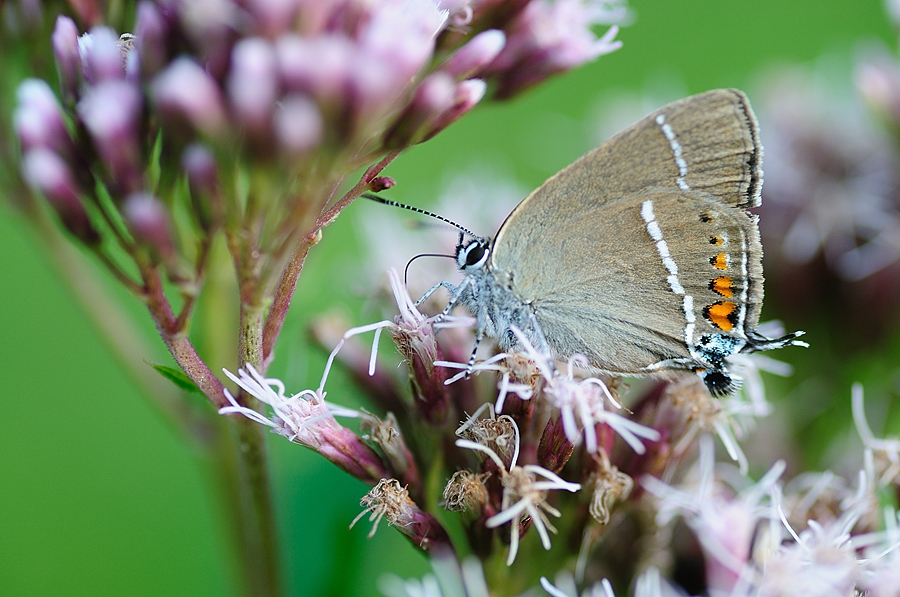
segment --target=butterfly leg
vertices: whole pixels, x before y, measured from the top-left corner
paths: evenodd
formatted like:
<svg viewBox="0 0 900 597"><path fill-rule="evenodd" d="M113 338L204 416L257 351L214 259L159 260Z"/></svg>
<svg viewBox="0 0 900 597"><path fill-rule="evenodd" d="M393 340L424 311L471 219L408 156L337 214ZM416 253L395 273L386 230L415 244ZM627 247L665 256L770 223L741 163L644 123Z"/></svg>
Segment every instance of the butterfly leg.
<svg viewBox="0 0 900 597"><path fill-rule="evenodd" d="M484 332L480 326L476 330L476 335L473 348L465 370L466 372L465 377L467 378L471 377L475 364L477 351L480 344L484 337Z"/></svg>
<svg viewBox="0 0 900 597"><path fill-rule="evenodd" d="M425 301L437 290L442 287L446 288L450 293L452 297L457 293L458 287L447 281L441 281L433 286L420 297L415 303L416 308L419 306ZM452 305L453 301L451 300L450 304Z"/></svg>
<svg viewBox="0 0 900 597"><path fill-rule="evenodd" d="M529 314L529 318L534 335L537 340L535 348L537 348L539 352L547 356L550 363L552 363L554 357L549 344L540 326L534 313L533 312Z"/></svg>

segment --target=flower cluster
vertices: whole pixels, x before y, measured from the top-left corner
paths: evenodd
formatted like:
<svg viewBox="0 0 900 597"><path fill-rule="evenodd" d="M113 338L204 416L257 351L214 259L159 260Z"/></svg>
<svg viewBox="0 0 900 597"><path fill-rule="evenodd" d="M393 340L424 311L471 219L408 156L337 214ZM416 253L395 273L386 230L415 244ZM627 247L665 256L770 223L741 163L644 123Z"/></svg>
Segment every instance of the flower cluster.
<svg viewBox="0 0 900 597"><path fill-rule="evenodd" d="M191 184L200 225L222 225L250 210L276 211L262 227L272 237L264 248L279 247L298 225L306 233L346 173L434 135L479 103L490 85L493 97L503 98L619 47L615 25L599 40L590 30L595 25L623 19L624 9L620 4L538 0L507 6L491 2L434 2L426 0L256 2L246 6L227 0L216 3L140 3L132 32L120 35L101 25L80 36L74 20L60 15L51 40L60 75L62 103L45 83L31 79L21 86L15 125L23 150L23 174L29 183L46 196L70 231L87 242L100 232L93 212L99 182L121 215L136 212L126 230L157 252L171 252L175 239L161 203L171 206L174 182L153 177L152 167L179 160ZM229 171L236 158L248 164L264 162L280 174L262 188L257 174ZM237 194L233 185L244 177L249 188Z"/></svg>
<svg viewBox="0 0 900 597"><path fill-rule="evenodd" d="M682 576L675 568L692 542L703 551L703 574L692 579L701 589L748 596L807 566L814 556L801 552L818 541L823 549L844 545L844 534L851 533L847 580L861 587L870 573L881 575L888 567L868 561L873 549L892 546L897 539L877 531L878 506L871 499L876 475L870 466L856 491L847 490L834 475L819 476L832 481L834 491L824 492L820 482L780 484L786 466L779 461L757 482L748 481L748 461L739 443L769 411L753 357L733 363L747 382L738 396L716 401L694 376L640 384L631 390L619 380L588 376L579 358L556 364L519 335L523 353L496 353L475 363L472 378L464 375L472 338L458 332L471 321L461 318L429 317L419 312L395 271L388 273L399 313L394 319L354 328L337 338L326 323L317 327L319 340L335 346L327 365L344 364L384 419L367 412L346 411L323 401L328 370L319 387L286 399L279 381L262 379L250 370L235 378L245 390L273 407L271 418L247 408L225 407L221 413L238 412L272 427L273 431L316 451L374 487L360 502L374 527L384 519L436 560L443 582L453 582L434 594L477 594L486 583L494 594L516 594L540 582L551 595L577 595L576 586L587 587L588 595L611 595L640 577L638 595L668 595L666 575ZM895 483L896 445L876 439L863 420L859 405L860 433L881 456L880 488ZM375 353L380 332L387 329L404 362L411 396ZM445 476L441 494L430 493L417 471L438 466ZM819 502L844 515L807 523L809 509ZM458 515L466 545L446 527L449 518L437 515L440 508ZM735 464L720 470L714 467L715 437ZM338 413L361 418L359 435L335 422ZM507 567L480 566L455 554L474 553L483 564L501 556ZM388 594L414 594L414 584L388 585ZM375 331L376 337L370 351L358 342L358 335ZM547 550L534 567L535 549ZM792 569L778 571L797 553ZM699 445L699 465L690 466ZM314 434L325 441L303 440ZM625 562L609 555L622 552ZM778 369L767 359L764 367Z"/></svg>
<svg viewBox="0 0 900 597"><path fill-rule="evenodd" d="M241 356L264 371L307 252L342 209L365 191L383 190L395 182L379 173L403 149L433 137L488 96L499 100L619 47L614 26L598 39L591 29L626 16L620 3L540 0L510 4L486 1L438 2L431 0L222 2L139 3L132 29L124 34L99 24L83 34L73 18L58 16L51 40L60 78L60 97L41 79L29 79L20 85L14 122L22 153L22 176L31 188L46 199L72 236L92 249L117 278L146 303L166 339L186 331L197 296L206 279L213 239L222 232L235 265L243 312L253 319L267 319L262 345ZM349 173L368 166L360 181L342 196L338 193ZM210 376L182 358L179 362L195 383ZM226 404L219 384L201 387L216 404ZM173 283L180 300L166 296L166 283ZM98 15L77 15L85 22L96 23ZM169 342L174 357L184 356Z"/></svg>
<svg viewBox="0 0 900 597"><path fill-rule="evenodd" d="M365 508L403 530L419 546L435 554L453 551L437 520L415 504L428 503L421 456L407 445L411 416L440 427L457 417L467 383L445 385L446 371L434 362L458 357L437 345L430 323L408 303L400 320L365 329L388 329L413 371L415 408L408 408L392 377L368 364L364 373L386 416L350 412L326 402L324 386L292 396L266 373L308 254L326 229L357 197L396 185L383 171L401 152L440 133L483 100L505 100L555 75L619 48L617 23L627 16L622 0L253 0L143 0L107 21L103 2L76 2L42 34L41 2L23 2L4 11L5 40L32 34L54 60L59 79L56 87L35 75L19 84L12 124L18 145L9 164L19 168L21 203L58 255L85 249L145 306L178 369L155 364L163 378L138 375L154 387L149 393L191 439L199 440L219 461L243 470L227 480L229 495L242 497L231 521L243 552L254 556L240 560L255 594L278 594L278 559L260 422L293 442L318 451L342 469L375 487ZM86 301L86 308L139 375L147 357L101 301ZM216 412L187 407L188 393L198 390L228 417L230 425L210 420ZM213 371L236 358L240 366L231 391ZM212 340L194 322L203 308L216 331ZM340 425L338 417L359 417L359 434ZM65 272L79 288L91 286L76 273ZM258 414L261 404L274 410L272 418ZM54 217L76 247L65 244ZM341 356L350 359L355 347L349 342Z"/></svg>

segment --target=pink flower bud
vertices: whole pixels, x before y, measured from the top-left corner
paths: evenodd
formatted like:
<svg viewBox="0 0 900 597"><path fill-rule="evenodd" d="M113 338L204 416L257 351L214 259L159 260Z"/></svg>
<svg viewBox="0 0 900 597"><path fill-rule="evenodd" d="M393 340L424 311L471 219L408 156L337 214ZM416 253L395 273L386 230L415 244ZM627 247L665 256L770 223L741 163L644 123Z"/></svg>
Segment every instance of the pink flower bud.
<svg viewBox="0 0 900 597"><path fill-rule="evenodd" d="M372 56L389 69L393 80L398 84L405 85L425 64L432 56L435 38L445 25L447 15L431 2L382 2L373 5L372 13L368 21L359 31L357 36L359 53L364 56Z"/></svg>
<svg viewBox="0 0 900 597"><path fill-rule="evenodd" d="M138 5L136 18L135 33L139 56L142 75L149 78L159 72L165 65L168 59L166 47L167 43L168 25L155 4L145 0Z"/></svg>
<svg viewBox="0 0 900 597"><path fill-rule="evenodd" d="M479 79L470 79L458 83L455 90L455 100L453 105L438 118L430 132L426 135L425 140L429 139L454 122L474 107L484 97L486 90L486 83Z"/></svg>
<svg viewBox="0 0 900 597"><path fill-rule="evenodd" d="M105 13L106 5L101 6L101 0L79 0L75 2L68 3L68 7L73 11L75 20L88 28L93 27L103 22Z"/></svg>
<svg viewBox="0 0 900 597"><path fill-rule="evenodd" d="M379 176L372 179L369 185L370 190L377 193L391 188L396 185L396 180L390 177L384 176Z"/></svg>
<svg viewBox="0 0 900 597"><path fill-rule="evenodd" d="M148 246L161 256L165 260L169 260L175 257L175 248L172 237L169 214L165 206L154 195L144 192L136 192L127 197L123 206L123 214L136 240L141 243Z"/></svg>
<svg viewBox="0 0 900 597"><path fill-rule="evenodd" d="M172 2L172 8L162 14L174 14L178 20L176 27L180 34L187 37L193 50L191 53L207 72L211 73L217 80L222 80L227 73L232 49L236 36L241 37L247 34L246 29L252 24L245 10L239 5L244 3L231 0L217 0L189 1L177 0Z"/></svg>
<svg viewBox="0 0 900 597"><path fill-rule="evenodd" d="M353 55L353 46L346 37L339 35L324 35L311 39L295 35L288 35L280 38L276 43L276 50L281 76L286 87L290 90L304 93L320 102L323 107L342 99L346 89L347 78Z"/></svg>
<svg viewBox="0 0 900 597"><path fill-rule="evenodd" d="M91 245L99 239L99 235L91 224L89 217L79 197L79 191L68 165L59 155L46 148L38 148L26 152L23 157L22 166L23 177L29 186L46 197L50 205L59 216L63 224L73 235Z"/></svg>
<svg viewBox="0 0 900 597"><path fill-rule="evenodd" d="M247 38L237 43L232 51L231 66L227 84L228 97L233 112L243 124L256 133L263 133L268 128L279 90L275 53L270 43L262 38Z"/></svg>
<svg viewBox="0 0 900 597"><path fill-rule="evenodd" d="M70 147L71 143L63 118L60 106L54 93L45 81L38 79L27 79L21 83L17 91L18 105L13 115L14 125L24 151L36 148L46 148L65 154Z"/></svg>
<svg viewBox="0 0 900 597"><path fill-rule="evenodd" d="M305 153L317 146L321 140L324 133L324 124L322 116L316 104L307 97L299 94L291 94L280 103L274 115L274 126L276 134L282 146L289 151L296 153Z"/></svg>
<svg viewBox="0 0 900 597"><path fill-rule="evenodd" d="M352 60L348 71L347 96L350 101L348 113L352 120L340 122L344 128L358 132L360 127L383 118L397 100L411 83L411 78L399 79L397 73L390 61L382 59L373 54L358 49Z"/></svg>
<svg viewBox="0 0 900 597"><path fill-rule="evenodd" d="M476 75L493 61L503 48L506 42L506 36L502 31L494 29L482 32L474 37L454 54L441 66L441 70L449 73L457 80L469 78Z"/></svg>
<svg viewBox="0 0 900 597"><path fill-rule="evenodd" d="M503 99L508 98L544 80L549 76L566 71L621 47L621 42L614 40L619 28L613 25L599 40L590 28L598 24L624 19L626 15L625 11L614 8L606 9L582 0L560 0L551 3L544 0L534 0L515 18L507 30L507 44L487 70L499 79L496 97Z"/></svg>
<svg viewBox="0 0 900 597"><path fill-rule="evenodd" d="M276 39L290 30L297 20L298 5L306 4L295 0L248 0L246 4L247 8L252 14L256 23L256 32L270 39Z"/></svg>
<svg viewBox="0 0 900 597"><path fill-rule="evenodd" d="M881 111L887 111L895 101L898 89L896 73L884 68L884 65L871 62L865 62L858 65L854 74L854 80L857 88L864 99Z"/></svg>
<svg viewBox="0 0 900 597"><path fill-rule="evenodd" d="M4 25L9 28L7 31L12 31L13 26L18 33L27 32L37 32L41 30L43 19L43 2L40 0L19 0L18 2L10 3L4 7Z"/></svg>
<svg viewBox="0 0 900 597"><path fill-rule="evenodd" d="M540 439L537 454L539 465L555 473L560 472L573 453L574 445L566 434L561 417L556 419L552 418L548 420Z"/></svg>
<svg viewBox="0 0 900 597"><path fill-rule="evenodd" d="M82 65L79 51L78 32L77 26L70 17L59 15L52 36L52 45L60 75L61 83L61 88L65 97L71 99L77 97L79 80L82 72Z"/></svg>
<svg viewBox="0 0 900 597"><path fill-rule="evenodd" d="M90 134L101 159L122 193L134 191L142 186L143 173L139 135L139 119L142 108L142 97L137 88L131 84L122 80L108 80L88 90L77 105L77 113Z"/></svg>
<svg viewBox="0 0 900 597"><path fill-rule="evenodd" d="M191 59L180 56L155 78L152 84L152 93L154 101L164 116L172 120L173 130L177 130L179 124L186 122L204 133L212 135L222 133L226 126L226 116L220 90L215 80L201 67Z"/></svg>
<svg viewBox="0 0 900 597"><path fill-rule="evenodd" d="M349 87L352 100L352 120L348 128L354 133L366 134L366 125L383 117L393 106L395 101L406 91L414 77L418 74L433 55L435 39L446 22L446 14L429 2L399 3L385 2L374 5L369 19L360 26L356 32L355 56L351 64Z"/></svg>
<svg viewBox="0 0 900 597"><path fill-rule="evenodd" d="M89 84L98 84L104 81L124 78L125 71L122 51L119 44L119 37L109 27L95 27L90 33L82 35L78 42L85 81Z"/></svg>
<svg viewBox="0 0 900 597"><path fill-rule="evenodd" d="M414 97L395 123L387 133L384 143L386 148L393 149L404 147L417 142L431 129L438 118L454 106L456 90L456 86L451 75L445 72L438 71L425 78L417 88Z"/></svg>
<svg viewBox="0 0 900 597"><path fill-rule="evenodd" d="M884 51L880 51L859 62L855 70L854 77L855 85L862 97L874 110L879 116L896 128L900 128L900 69L894 59Z"/></svg>

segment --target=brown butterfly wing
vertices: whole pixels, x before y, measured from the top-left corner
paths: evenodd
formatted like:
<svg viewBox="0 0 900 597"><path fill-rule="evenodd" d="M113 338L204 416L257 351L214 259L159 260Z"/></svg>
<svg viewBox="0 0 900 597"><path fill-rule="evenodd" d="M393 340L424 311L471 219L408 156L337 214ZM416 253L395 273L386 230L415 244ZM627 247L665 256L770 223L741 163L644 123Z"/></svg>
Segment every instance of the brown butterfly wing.
<svg viewBox="0 0 900 597"><path fill-rule="evenodd" d="M543 332L558 355L585 354L596 368L630 374L666 360L691 361L687 332L693 337L714 332L740 338L756 326L763 293L760 244L755 220L744 208L758 205L761 176L757 125L744 94L733 90L717 90L676 102L657 111L573 163L536 190L511 213L497 235L490 263L498 283L510 285L523 301L532 302ZM647 218L647 201L653 218Z"/></svg>

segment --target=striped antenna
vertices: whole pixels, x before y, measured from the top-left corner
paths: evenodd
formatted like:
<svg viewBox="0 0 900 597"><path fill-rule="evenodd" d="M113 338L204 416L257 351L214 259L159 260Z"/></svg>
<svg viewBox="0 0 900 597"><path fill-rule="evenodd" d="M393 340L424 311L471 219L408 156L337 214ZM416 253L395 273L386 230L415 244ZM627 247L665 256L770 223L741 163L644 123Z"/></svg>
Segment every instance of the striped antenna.
<svg viewBox="0 0 900 597"><path fill-rule="evenodd" d="M475 234L466 228L440 215L423 209L411 206L383 198L377 195L364 192L361 196L370 200L390 206L401 208L429 216L446 223L456 228L466 234L481 241L486 241L485 238Z"/></svg>

